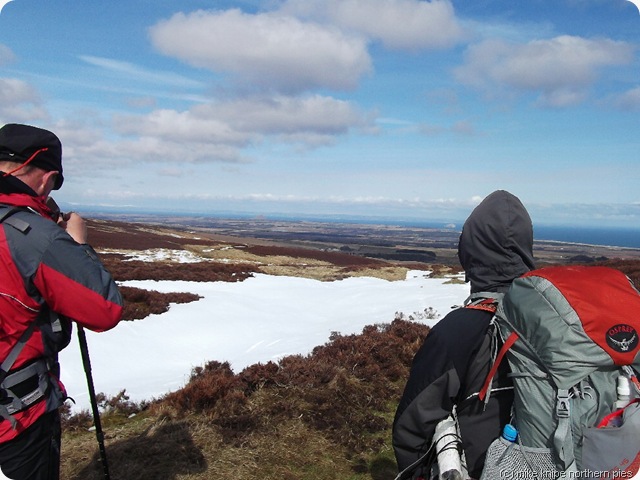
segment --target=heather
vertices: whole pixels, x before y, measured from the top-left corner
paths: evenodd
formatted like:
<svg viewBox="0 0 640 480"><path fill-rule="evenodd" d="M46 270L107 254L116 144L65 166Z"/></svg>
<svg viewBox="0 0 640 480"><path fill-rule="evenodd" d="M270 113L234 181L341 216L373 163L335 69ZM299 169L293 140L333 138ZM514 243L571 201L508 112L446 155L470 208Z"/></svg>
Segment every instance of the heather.
<svg viewBox="0 0 640 480"><path fill-rule="evenodd" d="M260 478L273 479L392 478L395 466L390 446L390 430L395 404L401 393L411 359L429 328L414 321L397 318L389 324L366 327L361 334L345 336L335 333L326 344L318 347L310 354L288 356L279 361L253 365L234 375L228 364L212 361L193 369L189 382L184 388L148 404L131 405L124 392L112 399L101 398L112 477L141 479L177 478L177 472L190 473L186 478L252 478L259 472ZM64 461L65 479L99 479L101 475L91 433L83 430L92 424L89 415L77 415L68 420L63 457L67 459L82 457L84 462Z"/></svg>

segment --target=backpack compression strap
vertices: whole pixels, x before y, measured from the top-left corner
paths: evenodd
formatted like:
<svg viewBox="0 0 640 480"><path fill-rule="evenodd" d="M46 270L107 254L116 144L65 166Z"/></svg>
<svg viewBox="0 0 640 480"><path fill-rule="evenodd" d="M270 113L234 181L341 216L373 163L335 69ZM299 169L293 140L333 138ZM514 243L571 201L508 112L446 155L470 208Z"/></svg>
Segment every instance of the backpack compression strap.
<svg viewBox="0 0 640 480"><path fill-rule="evenodd" d="M492 382L495 375L499 367L502 360L507 352L519 337L517 333L513 332L506 340L500 350L493 364L491 369L488 374L483 386L478 395L479 399L484 402L491 387Z"/></svg>
<svg viewBox="0 0 640 480"><path fill-rule="evenodd" d="M8 374L8 373L33 332L35 327L35 321L30 323L10 352L0 366L0 384L4 381ZM10 415L5 405L0 405L0 417L1 417L11 422L13 428L16 428L16 421L14 417Z"/></svg>

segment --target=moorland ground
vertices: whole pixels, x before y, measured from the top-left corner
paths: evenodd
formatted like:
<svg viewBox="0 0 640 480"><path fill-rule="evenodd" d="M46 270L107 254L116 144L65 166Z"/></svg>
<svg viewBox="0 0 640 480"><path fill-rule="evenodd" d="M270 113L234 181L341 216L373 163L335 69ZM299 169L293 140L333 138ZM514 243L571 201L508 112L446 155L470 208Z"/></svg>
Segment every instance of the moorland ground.
<svg viewBox="0 0 640 480"><path fill-rule="evenodd" d="M284 357L280 362L254 365L235 375L228 364L212 361L191 371L191 379L185 387L162 398L136 404L129 401L125 391L111 399L99 394L111 479L238 479L319 480L332 479L373 480L393 479L396 471L390 443L390 423L413 356L429 328L400 317L386 325L367 326L361 335L333 335L325 345L319 346L308 356ZM437 232L429 240L430 231L395 231L375 226L346 227L343 232L311 232L309 225L266 225L260 221L215 227L162 221L140 223L95 219L89 222L90 240L117 281L142 280L240 281L255 273L306 277L326 281L357 275L373 276L393 280L405 279L408 269L432 270L434 276L460 272L455 257L455 232ZM87 480L103 478L90 413L72 415L64 414L62 479ZM547 243L536 243L535 252L539 264L582 262L611 265L624 271L640 285L640 250ZM123 287L126 321L143 320L148 314L165 312L170 303L197 301L197 295L161 293ZM180 263L185 254L191 256L192 263Z"/></svg>

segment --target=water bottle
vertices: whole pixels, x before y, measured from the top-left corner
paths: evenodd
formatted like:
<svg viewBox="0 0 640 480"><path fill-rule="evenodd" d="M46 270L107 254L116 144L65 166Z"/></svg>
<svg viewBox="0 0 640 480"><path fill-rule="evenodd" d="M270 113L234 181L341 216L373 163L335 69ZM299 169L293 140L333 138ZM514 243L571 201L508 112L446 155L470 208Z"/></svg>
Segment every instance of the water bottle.
<svg viewBox="0 0 640 480"><path fill-rule="evenodd" d="M617 376L617 400L614 406L614 410L617 410L623 408L629 404L631 392L629 379L623 375Z"/></svg>
<svg viewBox="0 0 640 480"><path fill-rule="evenodd" d="M439 474L438 478L441 480L463 480L463 469L459 450L460 442L455 421L450 416L437 424L434 435L434 440L436 448Z"/></svg>
<svg viewBox="0 0 640 480"><path fill-rule="evenodd" d="M503 429L502 436L502 438L506 440L507 442L512 443L516 441L518 434L518 430L511 424L506 424Z"/></svg>

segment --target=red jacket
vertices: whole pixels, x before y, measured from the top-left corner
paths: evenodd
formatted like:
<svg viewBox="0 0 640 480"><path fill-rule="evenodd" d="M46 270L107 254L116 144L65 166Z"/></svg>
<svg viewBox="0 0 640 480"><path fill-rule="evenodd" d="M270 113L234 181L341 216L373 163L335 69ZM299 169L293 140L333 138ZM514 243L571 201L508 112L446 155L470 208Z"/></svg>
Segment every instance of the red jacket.
<svg viewBox="0 0 640 480"><path fill-rule="evenodd" d="M58 408L64 395L64 388L58 381L57 354L70 340L70 319L87 328L99 332L113 328L121 320L123 300L114 281L89 245L78 244L50 218L52 214L42 198L20 193L0 194L0 217L9 209L4 205L25 207L15 212L0 225L0 363L7 357L22 334L33 321L38 323L10 370L10 374L45 358L48 370L45 376L50 380L47 394L42 400L12 415L17 422L15 429L9 421L0 418L0 444L14 438L44 413ZM56 333L51 321L59 316L66 327L65 331Z"/></svg>

